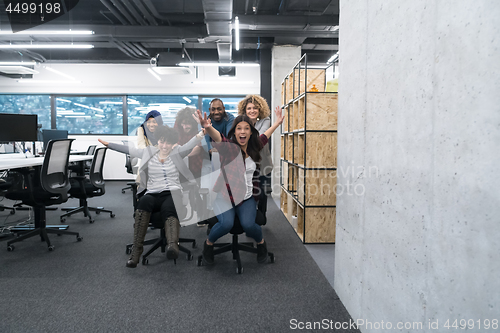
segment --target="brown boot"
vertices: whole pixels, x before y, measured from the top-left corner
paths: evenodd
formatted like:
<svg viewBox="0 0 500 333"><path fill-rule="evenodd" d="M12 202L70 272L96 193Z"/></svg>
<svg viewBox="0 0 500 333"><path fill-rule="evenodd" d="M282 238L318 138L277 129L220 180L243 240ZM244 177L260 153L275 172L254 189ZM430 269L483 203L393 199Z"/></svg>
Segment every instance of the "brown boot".
<svg viewBox="0 0 500 333"><path fill-rule="evenodd" d="M132 250L130 258L127 262L126 266L130 268L135 268L138 263L143 250L144 241L147 230L150 220L151 213L146 211L140 210L136 210L135 214L134 233L134 237Z"/></svg>
<svg viewBox="0 0 500 333"><path fill-rule="evenodd" d="M179 242L180 225L179 220L173 216L169 216L165 222L165 235L167 239L167 250L166 254L168 259L174 259L174 260L178 258L179 251L178 240Z"/></svg>

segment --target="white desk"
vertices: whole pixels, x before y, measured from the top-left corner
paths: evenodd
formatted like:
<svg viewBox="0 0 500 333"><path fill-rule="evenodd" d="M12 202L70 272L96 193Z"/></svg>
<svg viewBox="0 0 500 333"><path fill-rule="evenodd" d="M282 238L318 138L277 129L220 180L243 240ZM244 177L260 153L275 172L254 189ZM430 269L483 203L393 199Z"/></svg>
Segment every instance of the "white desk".
<svg viewBox="0 0 500 333"><path fill-rule="evenodd" d="M7 159L0 159L0 170L7 170L28 167L41 166L43 163L44 157L29 157L27 158L16 155L15 157ZM79 162L87 160L90 160L94 157L91 155L70 155L69 162Z"/></svg>

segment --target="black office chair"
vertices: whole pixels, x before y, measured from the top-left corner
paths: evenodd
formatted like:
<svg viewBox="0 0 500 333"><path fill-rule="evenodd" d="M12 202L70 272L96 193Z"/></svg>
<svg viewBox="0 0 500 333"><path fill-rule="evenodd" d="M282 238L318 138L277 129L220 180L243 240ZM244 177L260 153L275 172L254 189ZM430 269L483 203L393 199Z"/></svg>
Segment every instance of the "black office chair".
<svg viewBox="0 0 500 333"><path fill-rule="evenodd" d="M92 161L90 159L89 161L85 161L82 163L77 162L69 165L69 170L76 173L82 173L86 172L88 173L90 169ZM85 154L86 155L88 155L93 156L95 152L97 145L90 145L87 150ZM83 170L81 170L81 169L83 165Z"/></svg>
<svg viewBox="0 0 500 333"><path fill-rule="evenodd" d="M132 174L134 174L133 161L134 163L136 159L131 157L129 154L126 154L126 161L125 166L127 173ZM135 182L129 182L127 183L127 187L122 188L121 190L122 194L123 194L129 189L133 191L133 188L136 183Z"/></svg>
<svg viewBox="0 0 500 333"><path fill-rule="evenodd" d="M12 177L9 177L5 171L5 175L0 178L0 197L5 195L5 194L9 188L10 189L13 185L13 181ZM6 206L2 204L0 204L0 211L9 210L10 210L10 214L15 214L15 207Z"/></svg>
<svg viewBox="0 0 500 333"><path fill-rule="evenodd" d="M33 207L35 215L35 224L34 229L22 234L16 238L7 242L7 247L8 251L13 251L14 247L12 244L40 234L42 240L47 243L50 252L54 249L48 237L48 233L73 235L77 237L77 242L82 240L78 232L72 232L55 228L50 228L46 226L46 206L63 203L67 201L70 187L68 172L68 161L70 153L71 144L73 139L50 140L46 151L42 167L40 172L32 172L28 169L22 169L21 172L24 176L26 186L19 190L10 191L5 194L7 198L13 200L20 200L24 204Z"/></svg>
<svg viewBox="0 0 500 333"><path fill-rule="evenodd" d="M105 195L105 183L103 177L103 167L107 148L101 147L95 151L88 177L84 176L79 176L70 178L71 187L69 191L70 196L74 198L78 198L80 202L80 207L71 210L60 216L60 221L64 222L68 216L81 212L83 212L85 217L88 217L90 224L94 222L90 213L90 211L95 211L97 215L101 212L109 213L111 218L116 217L111 210L107 210L102 207L89 207L86 199L94 197ZM69 210L69 208L63 208L63 210Z"/></svg>
<svg viewBox="0 0 500 333"><path fill-rule="evenodd" d="M162 253L165 253L167 245L167 239L165 235L165 221L163 220L159 211L156 211L151 213L150 222L150 226L160 230L160 236L156 238L147 240L143 243L146 245L154 244L142 257L142 264L144 265L148 264L148 256L160 248ZM196 248L196 239L182 238L180 236L179 240L179 250L187 254L187 261L192 261L193 257L190 250L181 245L180 243L192 243L192 248ZM196 186L191 186L193 187L183 189L186 191L201 194L201 199L203 203L203 207L206 207L206 196L208 193L208 189L200 189ZM190 204L190 209L184 218L180 222L192 220L195 210L194 206ZM128 244L126 247L126 253L130 255L133 244ZM136 208L137 198L134 204L134 211ZM183 204L188 205L188 202L184 201ZM192 195L187 194L190 199ZM177 263L175 259L173 263ZM132 192L136 193L136 190Z"/></svg>
<svg viewBox="0 0 500 333"><path fill-rule="evenodd" d="M257 249L252 242L238 242L238 236L244 232L239 219L236 214L233 226L229 233L232 234L232 243L214 243L214 256L223 253L232 251L234 261L235 259L237 263L237 274L241 274L243 270L239 251L248 252L257 254ZM261 226L267 224L267 219L263 210L262 206L258 206L256 218L256 223ZM207 235L211 228L218 222L217 217L213 217L206 220L208 226ZM264 193L268 196L271 192L271 186L263 186ZM272 252L268 252L269 259L271 263L275 263L275 257ZM196 262L199 267L203 264L203 258L201 254Z"/></svg>

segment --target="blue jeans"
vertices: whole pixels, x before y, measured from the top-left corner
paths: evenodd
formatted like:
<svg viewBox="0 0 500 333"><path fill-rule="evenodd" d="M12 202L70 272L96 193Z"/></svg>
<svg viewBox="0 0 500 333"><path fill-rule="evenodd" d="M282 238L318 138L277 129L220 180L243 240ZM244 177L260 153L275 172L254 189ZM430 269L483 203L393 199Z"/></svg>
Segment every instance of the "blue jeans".
<svg viewBox="0 0 500 333"><path fill-rule="evenodd" d="M256 217L256 202L252 196L234 208L231 204L219 194L218 194L214 204L214 212L217 216L218 222L212 228L208 237L209 241L213 243L223 236L230 232L234 224L235 217L236 213L243 229L248 237L253 238L258 243L262 241L262 231L261 226L255 223Z"/></svg>

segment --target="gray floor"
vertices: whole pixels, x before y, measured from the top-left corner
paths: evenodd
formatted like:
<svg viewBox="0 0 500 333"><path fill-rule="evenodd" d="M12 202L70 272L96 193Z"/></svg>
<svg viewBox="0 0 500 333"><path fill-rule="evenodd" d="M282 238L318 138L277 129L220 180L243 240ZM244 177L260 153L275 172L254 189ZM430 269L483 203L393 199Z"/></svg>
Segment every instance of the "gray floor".
<svg viewBox="0 0 500 333"><path fill-rule="evenodd" d="M328 281L333 289L334 283L335 245L336 244L306 244L305 247L308 251L319 267L321 271ZM280 207L279 198L273 198L275 202L278 207Z"/></svg>

